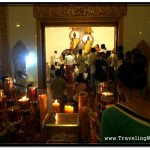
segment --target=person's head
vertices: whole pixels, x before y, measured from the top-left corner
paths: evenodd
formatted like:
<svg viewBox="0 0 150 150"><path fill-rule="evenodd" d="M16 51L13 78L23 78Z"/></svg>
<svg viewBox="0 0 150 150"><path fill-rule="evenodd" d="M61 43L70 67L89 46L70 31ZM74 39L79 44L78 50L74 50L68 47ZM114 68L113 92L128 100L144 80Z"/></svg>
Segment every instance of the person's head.
<svg viewBox="0 0 150 150"><path fill-rule="evenodd" d="M137 90L139 91L144 88L146 87L147 81L147 76L143 67L139 67L139 63L133 62L129 61L131 62L126 62L121 65L118 69L117 78L117 90L122 100L123 98L124 100L125 95L128 93L133 91L133 90L137 91Z"/></svg>
<svg viewBox="0 0 150 150"><path fill-rule="evenodd" d="M134 56L132 60L132 61L138 65L140 67L144 68L145 69L147 65L147 61L146 57L142 54L141 53L138 53L134 54Z"/></svg>
<svg viewBox="0 0 150 150"><path fill-rule="evenodd" d="M61 64L60 67L62 70L64 68L64 64Z"/></svg>
<svg viewBox="0 0 150 150"><path fill-rule="evenodd" d="M79 49L79 54L82 55L82 49Z"/></svg>
<svg viewBox="0 0 150 150"><path fill-rule="evenodd" d="M60 69L56 69L55 72L56 77L60 77L61 75L61 70Z"/></svg>
<svg viewBox="0 0 150 150"><path fill-rule="evenodd" d="M105 58L106 54L104 52L100 52L100 60L105 60Z"/></svg>
<svg viewBox="0 0 150 150"><path fill-rule="evenodd" d="M118 53L122 52L123 54L124 47L121 45L120 44L117 48L117 53Z"/></svg>
<svg viewBox="0 0 150 150"><path fill-rule="evenodd" d="M127 51L125 55L125 56L127 60L131 60L132 56L132 52L131 51Z"/></svg>
<svg viewBox="0 0 150 150"><path fill-rule="evenodd" d="M55 54L57 54L57 51L54 51Z"/></svg>
<svg viewBox="0 0 150 150"><path fill-rule="evenodd" d="M118 60L123 60L124 58L124 53L123 52L119 52L118 54L117 52L117 56Z"/></svg>
<svg viewBox="0 0 150 150"><path fill-rule="evenodd" d="M96 50L93 46L91 49L92 54L93 53L97 52L96 51Z"/></svg>
<svg viewBox="0 0 150 150"><path fill-rule="evenodd" d="M51 70L55 70L55 65L52 64L51 66Z"/></svg>
<svg viewBox="0 0 150 150"><path fill-rule="evenodd" d="M106 54L106 60L107 58L108 57L111 55L111 51L107 51Z"/></svg>
<svg viewBox="0 0 150 150"><path fill-rule="evenodd" d="M101 49L105 49L106 50L105 44L101 44Z"/></svg>
<svg viewBox="0 0 150 150"><path fill-rule="evenodd" d="M136 54L139 53L137 54L141 53L141 50L139 48L135 48L131 50L132 55Z"/></svg>
<svg viewBox="0 0 150 150"><path fill-rule="evenodd" d="M23 74L22 71L17 71L17 75L20 79L21 78Z"/></svg>
<svg viewBox="0 0 150 150"><path fill-rule="evenodd" d="M99 49L99 44L97 44L96 45Z"/></svg>

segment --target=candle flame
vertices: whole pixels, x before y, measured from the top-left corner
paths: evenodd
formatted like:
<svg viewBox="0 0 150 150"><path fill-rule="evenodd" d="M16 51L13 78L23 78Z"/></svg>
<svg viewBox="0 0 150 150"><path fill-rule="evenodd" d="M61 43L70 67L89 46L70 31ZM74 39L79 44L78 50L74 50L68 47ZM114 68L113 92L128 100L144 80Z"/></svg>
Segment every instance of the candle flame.
<svg viewBox="0 0 150 150"><path fill-rule="evenodd" d="M58 100L56 98L55 103L58 103Z"/></svg>

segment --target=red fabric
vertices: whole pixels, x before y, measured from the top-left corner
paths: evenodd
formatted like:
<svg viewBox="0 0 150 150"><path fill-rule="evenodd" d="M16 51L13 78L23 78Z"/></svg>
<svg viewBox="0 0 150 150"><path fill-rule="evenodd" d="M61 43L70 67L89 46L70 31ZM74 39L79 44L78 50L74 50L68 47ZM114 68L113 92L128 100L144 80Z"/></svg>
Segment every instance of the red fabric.
<svg viewBox="0 0 150 150"><path fill-rule="evenodd" d="M73 78L74 66L72 65L66 65L66 78L68 83L69 83L73 82L74 76Z"/></svg>

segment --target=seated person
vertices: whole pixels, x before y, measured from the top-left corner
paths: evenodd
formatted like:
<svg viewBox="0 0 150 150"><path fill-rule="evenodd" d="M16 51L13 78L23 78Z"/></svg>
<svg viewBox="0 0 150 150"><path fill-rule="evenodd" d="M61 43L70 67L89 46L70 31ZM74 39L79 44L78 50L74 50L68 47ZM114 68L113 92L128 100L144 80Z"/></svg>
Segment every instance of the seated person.
<svg viewBox="0 0 150 150"><path fill-rule="evenodd" d="M16 80L14 84L16 87L16 92L18 97L21 97L26 95L26 92L27 88L26 90L27 86L27 78L23 75L22 71L17 71L17 75Z"/></svg>
<svg viewBox="0 0 150 150"><path fill-rule="evenodd" d="M74 89L75 90L75 94L73 98L75 101L78 101L78 94L81 92L85 92L87 88L87 83L85 79L84 78L83 73L81 73L76 77L76 81L75 79L76 83Z"/></svg>
<svg viewBox="0 0 150 150"><path fill-rule="evenodd" d="M60 103L61 107L60 105L61 112L63 112L65 103L67 102L67 97L65 93L66 87L66 83L64 79L62 78L61 77L61 71L62 70L59 69L55 70L55 76L51 81L52 98L55 99L61 100L60 101Z"/></svg>

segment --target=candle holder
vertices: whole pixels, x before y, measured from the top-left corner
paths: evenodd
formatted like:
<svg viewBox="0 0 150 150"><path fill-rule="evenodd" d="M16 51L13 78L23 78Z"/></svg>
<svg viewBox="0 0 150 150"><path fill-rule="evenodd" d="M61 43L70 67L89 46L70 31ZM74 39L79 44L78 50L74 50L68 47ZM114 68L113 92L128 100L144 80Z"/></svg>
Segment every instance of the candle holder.
<svg viewBox="0 0 150 150"><path fill-rule="evenodd" d="M52 109L54 113L60 113L60 105L59 100L56 99L54 102L53 104L52 102Z"/></svg>
<svg viewBox="0 0 150 150"><path fill-rule="evenodd" d="M37 87L29 87L27 92L27 96L32 103L37 103L38 96L37 93Z"/></svg>
<svg viewBox="0 0 150 150"><path fill-rule="evenodd" d="M14 88L14 84L13 79L12 77L8 78L5 78L3 82L3 89L5 90L9 90Z"/></svg>
<svg viewBox="0 0 150 150"><path fill-rule="evenodd" d="M17 106L13 106L15 107L11 107L7 109L8 113L8 120L11 122L21 122L21 118L22 120L21 115L21 111L19 107Z"/></svg>
<svg viewBox="0 0 150 150"><path fill-rule="evenodd" d="M4 90L0 89L0 97L4 97Z"/></svg>
<svg viewBox="0 0 150 150"><path fill-rule="evenodd" d="M102 112L106 107L106 105L111 104L115 103L114 102L114 98L113 93L109 92L103 92L102 95L101 99L102 103L102 107L101 105L102 109Z"/></svg>
<svg viewBox="0 0 150 150"><path fill-rule="evenodd" d="M20 108L21 108L21 110L29 109L31 105L29 101L29 98L26 98L26 96L18 100Z"/></svg>
<svg viewBox="0 0 150 150"><path fill-rule="evenodd" d="M102 82L98 83L98 89L97 93L102 94L100 93L104 92L108 91L108 83L106 82Z"/></svg>

